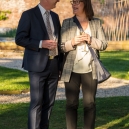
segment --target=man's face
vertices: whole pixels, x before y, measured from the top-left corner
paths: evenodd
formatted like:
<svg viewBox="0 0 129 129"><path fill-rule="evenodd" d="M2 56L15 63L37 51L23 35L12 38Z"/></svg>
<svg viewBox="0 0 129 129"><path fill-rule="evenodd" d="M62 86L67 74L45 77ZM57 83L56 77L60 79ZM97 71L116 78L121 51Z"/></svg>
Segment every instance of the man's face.
<svg viewBox="0 0 129 129"><path fill-rule="evenodd" d="M59 0L47 0L49 8L52 9L56 7L57 2L59 2Z"/></svg>

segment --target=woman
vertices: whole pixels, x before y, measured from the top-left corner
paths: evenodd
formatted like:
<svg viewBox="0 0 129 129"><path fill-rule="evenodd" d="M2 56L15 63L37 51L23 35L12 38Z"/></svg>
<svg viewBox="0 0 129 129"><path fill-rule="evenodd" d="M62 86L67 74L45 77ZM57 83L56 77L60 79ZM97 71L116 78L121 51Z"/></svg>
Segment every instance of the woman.
<svg viewBox="0 0 129 129"><path fill-rule="evenodd" d="M97 86L97 81L96 72L93 59L89 50L88 46L92 47L95 51L99 58L99 54L98 51L101 50L105 50L107 46L107 44L101 23L99 19L93 18L94 14L91 3L91 0L75 0L71 1L74 17L67 19L64 20L62 26L61 33L62 37L61 46L60 46L62 50L65 54L65 57L63 70L61 80L65 82L66 105L66 117L67 129L77 129L77 112L79 101L80 84L82 87L83 98L84 114L84 129L94 129L95 127L95 109L96 111L95 102L95 98ZM80 21L79 22L84 31L81 35L80 31L76 23L76 21Z"/></svg>

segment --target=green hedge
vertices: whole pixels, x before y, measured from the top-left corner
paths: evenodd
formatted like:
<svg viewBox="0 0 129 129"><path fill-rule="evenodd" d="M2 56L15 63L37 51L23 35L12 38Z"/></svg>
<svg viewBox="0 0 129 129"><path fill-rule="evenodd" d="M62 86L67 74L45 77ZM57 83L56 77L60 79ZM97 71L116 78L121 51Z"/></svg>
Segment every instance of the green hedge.
<svg viewBox="0 0 129 129"><path fill-rule="evenodd" d="M15 37L16 33L16 29L12 29L4 33L0 33L0 37Z"/></svg>

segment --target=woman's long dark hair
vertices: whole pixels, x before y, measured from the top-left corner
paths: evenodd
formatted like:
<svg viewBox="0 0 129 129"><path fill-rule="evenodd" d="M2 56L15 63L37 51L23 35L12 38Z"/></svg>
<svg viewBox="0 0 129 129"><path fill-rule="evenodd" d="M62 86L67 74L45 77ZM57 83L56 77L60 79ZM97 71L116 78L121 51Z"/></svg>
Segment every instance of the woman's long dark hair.
<svg viewBox="0 0 129 129"><path fill-rule="evenodd" d="M91 0L82 0L84 4L84 10L88 19L90 20L93 19L94 13L92 6Z"/></svg>

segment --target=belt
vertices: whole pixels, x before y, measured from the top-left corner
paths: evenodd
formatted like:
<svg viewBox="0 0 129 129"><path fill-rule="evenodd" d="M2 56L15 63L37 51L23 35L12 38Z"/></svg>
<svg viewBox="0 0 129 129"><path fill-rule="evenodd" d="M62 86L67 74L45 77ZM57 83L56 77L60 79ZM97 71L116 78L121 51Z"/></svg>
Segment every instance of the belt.
<svg viewBox="0 0 129 129"><path fill-rule="evenodd" d="M58 56L48 56L50 60L58 58Z"/></svg>

